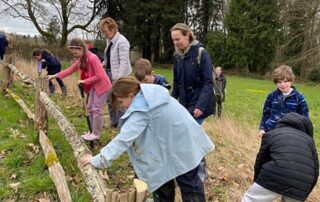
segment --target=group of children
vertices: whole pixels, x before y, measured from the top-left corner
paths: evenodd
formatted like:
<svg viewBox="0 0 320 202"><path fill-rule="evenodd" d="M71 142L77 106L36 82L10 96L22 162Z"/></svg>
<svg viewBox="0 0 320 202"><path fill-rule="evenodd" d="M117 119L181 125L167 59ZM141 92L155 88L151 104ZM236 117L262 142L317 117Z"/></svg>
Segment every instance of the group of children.
<svg viewBox="0 0 320 202"><path fill-rule="evenodd" d="M108 96L112 105L116 109L125 109L125 113L121 118L121 128L119 134L95 156L85 155L81 160L81 166L92 165L98 168L110 166L111 162L127 150L135 171L139 178L146 182L150 192L154 192L158 201L174 201L174 178L178 184L181 190L183 201L205 201L204 192L205 166L204 158L207 153L214 149L214 145L202 128L184 107L169 95L170 85L163 76L154 74L150 61L142 58L137 60L134 64L133 77L127 76L120 78L112 84L98 57L89 51L84 41L80 39L71 39L69 49L77 60L68 68L62 71L60 62L47 50L35 50L32 55L47 68L50 92L54 93L51 80L56 78L64 95L66 95L66 89L62 79L80 69L80 75L86 74L77 82L85 85L89 92L89 96L87 106L92 127L92 131L81 137L87 141L100 140L102 128L102 108ZM295 77L291 67L282 65L275 69L272 76L273 82L277 85L277 89L269 94L264 104L262 117L258 133L262 140L261 147L256 159L255 168L254 183L244 195L242 201L246 202L261 201L270 201L282 195L283 201L304 201L316 184L319 173L319 166L317 153L313 138L312 124L309 118L309 111L305 98L293 85ZM221 117L222 103L225 99L226 80L220 67L216 67L214 73L214 91L217 108L216 114Z"/></svg>

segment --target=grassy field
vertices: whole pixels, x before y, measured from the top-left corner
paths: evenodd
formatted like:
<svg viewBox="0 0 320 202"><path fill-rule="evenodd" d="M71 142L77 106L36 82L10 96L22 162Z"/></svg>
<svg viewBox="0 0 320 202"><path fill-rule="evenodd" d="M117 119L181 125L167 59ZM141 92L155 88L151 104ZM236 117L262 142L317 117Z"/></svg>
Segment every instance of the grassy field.
<svg viewBox="0 0 320 202"><path fill-rule="evenodd" d="M253 79L226 75L227 81L227 92L222 119L208 118L204 124L205 129L218 147L213 153L208 156L208 167L210 172L208 182L208 201L236 201L251 182L252 170L252 165L260 140L253 139L255 131L258 131L263 103L268 93L276 87L271 81ZM31 201L49 197L52 201L57 201L57 195L44 161L44 156L38 142L38 138L32 123L12 99L0 93L0 122L0 185L0 201ZM80 173L70 147L54 121L49 119L49 138L53 143L60 162L66 173L70 190L72 194L73 201L90 201L90 196L85 188L82 175ZM80 103L76 85L77 75L66 80L70 96L63 98L59 95L60 91L57 86L57 95L51 97L60 107L65 115L71 120L80 135L85 133L87 129ZM320 100L319 87L297 84L297 89L305 95L309 106L311 119L314 124L316 142L320 150L319 125L320 120L319 113L319 104ZM133 173L126 171L131 170L127 155L123 155L119 160L113 162L112 168L108 169L109 178L115 183L107 185L114 188L127 188L131 182L125 179L132 177ZM34 96L32 87L20 83L15 81L13 89L33 110L34 106ZM104 145L118 133L114 130L109 130L106 121L102 141ZM171 84L172 82L172 70L166 69L155 69L155 72L164 75ZM97 153L102 145L93 149L93 153ZM238 192L233 197L232 192ZM240 171L235 173L235 168Z"/></svg>

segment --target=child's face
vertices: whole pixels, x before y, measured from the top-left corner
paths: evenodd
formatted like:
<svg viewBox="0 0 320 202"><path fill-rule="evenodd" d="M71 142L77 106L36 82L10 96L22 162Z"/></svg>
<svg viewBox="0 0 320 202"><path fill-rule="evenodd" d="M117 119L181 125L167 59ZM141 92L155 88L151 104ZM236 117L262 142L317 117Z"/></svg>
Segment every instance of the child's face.
<svg viewBox="0 0 320 202"><path fill-rule="evenodd" d="M75 58L80 58L84 56L84 48L82 47L72 47L70 48L69 49L71 53L72 53Z"/></svg>
<svg viewBox="0 0 320 202"><path fill-rule="evenodd" d="M145 75L144 79L140 81L142 82L140 83L149 83L149 84L154 82L154 76L152 75Z"/></svg>
<svg viewBox="0 0 320 202"><path fill-rule="evenodd" d="M293 82L292 81L284 80L279 80L276 85L277 85L277 87L282 93L286 93L290 92L291 87Z"/></svg>
<svg viewBox="0 0 320 202"><path fill-rule="evenodd" d="M222 71L221 68L216 68L215 71L218 76L220 75Z"/></svg>
<svg viewBox="0 0 320 202"><path fill-rule="evenodd" d="M135 97L133 93L131 93L126 97L117 97L117 101L119 105L120 108L123 109L128 109L132 102L134 98Z"/></svg>
<svg viewBox="0 0 320 202"><path fill-rule="evenodd" d="M41 55L37 55L39 56L34 56L34 58L38 61L42 60L41 59Z"/></svg>

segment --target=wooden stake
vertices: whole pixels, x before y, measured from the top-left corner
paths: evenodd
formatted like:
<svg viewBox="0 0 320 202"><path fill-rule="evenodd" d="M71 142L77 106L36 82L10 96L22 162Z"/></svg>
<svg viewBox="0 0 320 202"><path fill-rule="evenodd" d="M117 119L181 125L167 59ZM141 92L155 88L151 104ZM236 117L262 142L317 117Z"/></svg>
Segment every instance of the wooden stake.
<svg viewBox="0 0 320 202"><path fill-rule="evenodd" d="M134 185L136 189L136 202L144 202L146 200L147 190L147 184L143 181L138 179L134 179Z"/></svg>

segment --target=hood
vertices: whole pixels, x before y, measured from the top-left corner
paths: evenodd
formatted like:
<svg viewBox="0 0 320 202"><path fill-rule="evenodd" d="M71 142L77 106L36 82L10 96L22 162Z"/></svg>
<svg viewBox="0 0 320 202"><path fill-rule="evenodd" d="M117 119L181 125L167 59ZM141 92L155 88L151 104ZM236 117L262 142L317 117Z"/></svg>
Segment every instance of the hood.
<svg viewBox="0 0 320 202"><path fill-rule="evenodd" d="M276 127L278 128L283 127L292 127L301 131L307 134L312 137L313 137L313 126L311 120L299 114L294 112L289 112L291 113L286 114L278 123Z"/></svg>
<svg viewBox="0 0 320 202"><path fill-rule="evenodd" d="M199 40L194 40L194 41L190 43L186 50L183 52L184 51L180 49L176 49L176 54L181 55L179 56L183 56L189 52L189 50L191 50L195 48L202 47L203 47L203 44L198 41Z"/></svg>
<svg viewBox="0 0 320 202"><path fill-rule="evenodd" d="M140 91L135 97L130 106L127 110L125 114L120 119L124 119L128 117L132 112L139 111L143 111L145 112L155 108L166 103L170 102L170 96L169 91L165 88L159 85L153 84L140 84L141 89Z"/></svg>

